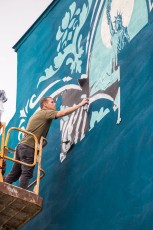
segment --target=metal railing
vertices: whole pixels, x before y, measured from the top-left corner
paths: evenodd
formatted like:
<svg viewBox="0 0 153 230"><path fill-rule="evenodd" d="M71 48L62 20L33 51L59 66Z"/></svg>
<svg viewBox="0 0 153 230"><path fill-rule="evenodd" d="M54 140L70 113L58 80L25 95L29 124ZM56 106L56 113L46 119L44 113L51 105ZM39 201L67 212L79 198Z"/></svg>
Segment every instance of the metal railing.
<svg viewBox="0 0 153 230"><path fill-rule="evenodd" d="M45 176L45 172L41 167L42 154L43 142L46 142L47 144L47 140L43 137L41 137L40 142L40 144L38 144L38 140L36 136L32 133L22 129L15 127L10 128L7 133L6 138L5 137L5 124L4 122L2 135L1 146L0 159L6 159L17 163L31 167L35 166L38 162L37 177L37 179L31 183L28 187L29 188L35 185L33 192L38 195L39 194L40 180L41 179ZM34 155L34 161L32 164L28 164L26 163L15 159L15 152L16 150L10 147L8 147L9 140L11 132L14 131L14 130L22 133L27 134L32 136L35 142ZM14 153L14 157L12 158L8 156L8 150L10 150ZM2 173L0 173L0 181L3 181L2 177ZM1 162L0 167L2 163ZM41 171L42 173L42 174L40 173Z"/></svg>
<svg viewBox="0 0 153 230"><path fill-rule="evenodd" d="M1 141L0 146L1 146L0 151L0 181L3 181L2 170L3 164L4 152L5 138L5 132L6 124L1 122L0 123L0 130L2 131L1 134L1 138L0 143Z"/></svg>
<svg viewBox="0 0 153 230"><path fill-rule="evenodd" d="M9 160L14 162L22 164L28 166L32 167L35 166L37 158L38 144L38 140L36 136L34 134L22 129L15 127L13 127L9 129L7 133L5 143L4 150L4 157ZM11 131L14 131L12 130L20 131L18 132L24 133L30 135L34 138L35 144L34 158L34 162L32 164L28 164L20 161L13 158L9 157L6 155L5 154L8 150L10 150L15 153L16 150L12 148L8 147L8 144L10 136Z"/></svg>

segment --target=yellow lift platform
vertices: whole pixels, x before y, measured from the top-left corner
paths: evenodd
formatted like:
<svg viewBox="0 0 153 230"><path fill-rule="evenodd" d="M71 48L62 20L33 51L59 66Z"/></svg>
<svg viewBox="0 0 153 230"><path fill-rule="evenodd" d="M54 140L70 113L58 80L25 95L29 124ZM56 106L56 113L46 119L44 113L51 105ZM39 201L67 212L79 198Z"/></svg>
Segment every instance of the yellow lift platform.
<svg viewBox="0 0 153 230"><path fill-rule="evenodd" d="M0 162L0 230L12 230L19 229L36 215L42 210L43 199L39 195L40 179L44 177L45 171L41 167L42 152L43 142L47 143L47 140L41 136L40 145L38 145L38 141L35 135L31 133L21 129L13 127L8 130L5 140L5 123L0 122L1 138ZM33 191L29 191L7 183L3 182L2 167L3 169L3 162L5 159L15 162L29 166L33 166L37 164L37 179L30 184L28 188L34 186ZM17 160L15 160L15 150L7 146L8 144L11 130L15 130L19 132L26 133L33 136L35 143L34 161L33 164L27 164ZM9 149L14 153L14 157L12 159L7 155Z"/></svg>

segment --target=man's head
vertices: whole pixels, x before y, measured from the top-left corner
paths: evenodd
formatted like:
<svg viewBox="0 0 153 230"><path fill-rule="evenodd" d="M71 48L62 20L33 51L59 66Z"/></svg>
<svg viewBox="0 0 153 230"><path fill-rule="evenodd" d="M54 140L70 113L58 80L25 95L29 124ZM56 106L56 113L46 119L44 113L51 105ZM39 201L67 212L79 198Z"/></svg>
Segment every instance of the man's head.
<svg viewBox="0 0 153 230"><path fill-rule="evenodd" d="M56 105L52 97L45 97L41 99L40 102L40 107L41 109L56 110Z"/></svg>

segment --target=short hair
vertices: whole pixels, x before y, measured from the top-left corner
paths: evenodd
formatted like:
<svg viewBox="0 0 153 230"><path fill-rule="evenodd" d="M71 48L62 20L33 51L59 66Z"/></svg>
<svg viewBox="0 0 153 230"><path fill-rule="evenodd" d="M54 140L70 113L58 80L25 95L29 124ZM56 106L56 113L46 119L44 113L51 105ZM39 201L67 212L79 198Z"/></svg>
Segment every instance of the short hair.
<svg viewBox="0 0 153 230"><path fill-rule="evenodd" d="M49 98L53 98L51 97L44 97L40 99L40 108L42 109L44 105L44 103L48 101Z"/></svg>

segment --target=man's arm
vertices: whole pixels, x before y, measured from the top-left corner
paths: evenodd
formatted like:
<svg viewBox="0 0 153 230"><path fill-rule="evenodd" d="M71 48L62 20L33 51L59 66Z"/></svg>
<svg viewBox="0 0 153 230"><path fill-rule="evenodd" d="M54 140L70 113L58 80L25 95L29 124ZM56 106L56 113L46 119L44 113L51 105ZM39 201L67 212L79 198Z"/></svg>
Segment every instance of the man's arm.
<svg viewBox="0 0 153 230"><path fill-rule="evenodd" d="M58 118L68 115L72 113L78 109L82 106L86 104L89 104L89 99L86 98L82 100L79 104L75 105L72 107L70 107L68 108L57 112L56 117L57 118Z"/></svg>

